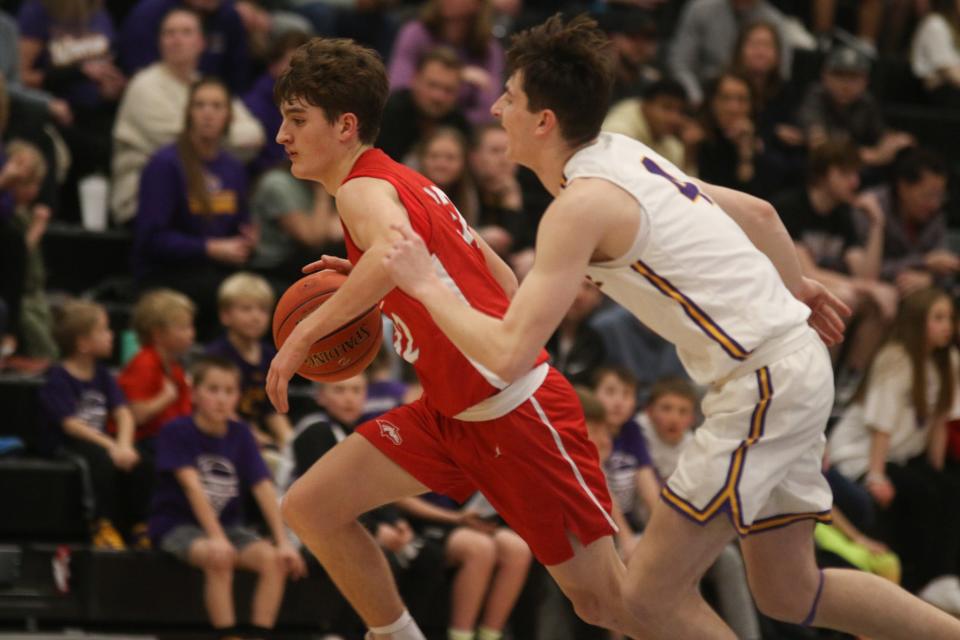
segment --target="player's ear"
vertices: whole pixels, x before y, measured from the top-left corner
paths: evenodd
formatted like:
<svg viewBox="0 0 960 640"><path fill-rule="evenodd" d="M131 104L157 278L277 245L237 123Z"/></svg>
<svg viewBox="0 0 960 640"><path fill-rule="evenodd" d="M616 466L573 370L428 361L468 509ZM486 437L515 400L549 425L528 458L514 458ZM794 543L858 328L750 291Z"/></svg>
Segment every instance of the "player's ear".
<svg viewBox="0 0 960 640"><path fill-rule="evenodd" d="M559 125L555 112L549 109L545 109L540 111L536 129L536 132L541 135L547 135Z"/></svg>
<svg viewBox="0 0 960 640"><path fill-rule="evenodd" d="M338 130L342 141L348 138L351 134L358 133L359 123L358 119L356 115L348 112L340 116Z"/></svg>

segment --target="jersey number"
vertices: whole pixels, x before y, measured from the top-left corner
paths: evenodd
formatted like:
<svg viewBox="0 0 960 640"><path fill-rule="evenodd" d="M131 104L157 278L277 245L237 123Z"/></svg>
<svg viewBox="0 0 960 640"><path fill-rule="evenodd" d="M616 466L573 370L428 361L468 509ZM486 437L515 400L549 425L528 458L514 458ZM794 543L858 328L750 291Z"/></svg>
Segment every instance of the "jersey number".
<svg viewBox="0 0 960 640"><path fill-rule="evenodd" d="M436 204L446 207L451 216L453 221L459 225L460 229L460 235L467 244L474 245L474 239L467 223L456 207L446 194L438 187L433 184L428 187L423 187L424 191L433 199Z"/></svg>
<svg viewBox="0 0 960 640"><path fill-rule="evenodd" d="M394 350L408 363L413 364L418 360L420 353L419 348L414 347L414 342L412 334L409 328L403 320L397 314L389 314L394 326Z"/></svg>
<svg viewBox="0 0 960 640"><path fill-rule="evenodd" d="M671 175L658 165L655 161L648 157L644 157L642 164L649 172L662 177L671 182L679 191L682 195L692 201L702 198L713 205L713 201L707 195L701 192L696 184L692 182L681 182Z"/></svg>

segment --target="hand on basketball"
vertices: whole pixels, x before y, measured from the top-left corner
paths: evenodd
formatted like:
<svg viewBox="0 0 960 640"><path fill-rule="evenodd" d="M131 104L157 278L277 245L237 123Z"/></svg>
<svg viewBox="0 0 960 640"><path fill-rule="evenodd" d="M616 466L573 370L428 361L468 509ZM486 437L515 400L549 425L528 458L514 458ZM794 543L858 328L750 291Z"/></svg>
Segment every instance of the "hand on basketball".
<svg viewBox="0 0 960 640"><path fill-rule="evenodd" d="M266 392L274 408L280 413L285 413L289 410L287 391L289 381L300 366L304 363L309 351L310 344L301 338L297 327L285 341L271 363L266 382Z"/></svg>
<svg viewBox="0 0 960 640"><path fill-rule="evenodd" d="M409 295L417 298L419 288L429 281L430 276L435 274L430 256L422 239L409 225L391 225L392 229L401 235L395 242L383 259L383 263L394 282L399 288Z"/></svg>
<svg viewBox="0 0 960 640"><path fill-rule="evenodd" d="M327 269L335 271L344 275L349 275L353 268L353 264L348 260L335 256L324 255L318 260L304 266L301 271L305 274L309 274Z"/></svg>
<svg viewBox="0 0 960 640"><path fill-rule="evenodd" d="M812 310L808 322L817 332L826 345L830 346L842 342L845 326L844 317L849 317L852 313L849 307L817 281L804 277L800 287L794 295Z"/></svg>

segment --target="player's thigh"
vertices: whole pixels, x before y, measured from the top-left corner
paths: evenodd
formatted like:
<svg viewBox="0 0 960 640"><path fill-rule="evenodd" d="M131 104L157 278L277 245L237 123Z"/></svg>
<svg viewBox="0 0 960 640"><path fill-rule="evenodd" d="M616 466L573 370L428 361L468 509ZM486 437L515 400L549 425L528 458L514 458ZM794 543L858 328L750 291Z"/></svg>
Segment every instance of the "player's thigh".
<svg viewBox="0 0 960 640"><path fill-rule="evenodd" d="M594 595L598 600L609 602L611 597L619 599L626 571L614 544L612 536L604 536L584 546L573 535L568 533L568 537L574 552L573 557L561 563L549 565L547 569L558 585L575 606L590 594Z"/></svg>
<svg viewBox="0 0 960 640"><path fill-rule="evenodd" d="M295 528L300 524L323 527L335 527L351 522L367 511L402 498L427 492L428 488L393 461L361 435L352 434L319 459L303 476L296 481L284 497L283 513L289 524Z"/></svg>
<svg viewBox="0 0 960 640"><path fill-rule="evenodd" d="M766 614L779 619L798 621L803 619L810 609L820 585L819 570L816 563L813 536L814 520L803 520L781 528L752 534L742 538L740 543L749 583L759 608Z"/></svg>
<svg viewBox="0 0 960 640"><path fill-rule="evenodd" d="M655 603L671 606L697 590L701 578L723 549L735 536L734 530L725 514L721 513L702 524L690 520L665 503L660 503L654 508L651 518L630 559L624 590L629 605L635 607L648 603Z"/></svg>

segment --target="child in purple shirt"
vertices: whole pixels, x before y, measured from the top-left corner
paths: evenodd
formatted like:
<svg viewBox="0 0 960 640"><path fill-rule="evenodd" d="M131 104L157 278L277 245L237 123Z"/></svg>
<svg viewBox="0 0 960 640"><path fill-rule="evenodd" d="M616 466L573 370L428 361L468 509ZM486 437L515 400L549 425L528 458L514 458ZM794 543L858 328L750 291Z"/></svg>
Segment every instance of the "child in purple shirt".
<svg viewBox="0 0 960 640"><path fill-rule="evenodd" d="M595 373L593 390L597 399L606 408L607 424L613 438L611 453L604 466L609 480L611 493L633 528L639 528L645 520L658 500L660 486L641 430L634 418L637 407L636 397L637 379L630 371L619 367L599 367Z"/></svg>
<svg viewBox="0 0 960 640"><path fill-rule="evenodd" d="M271 285L261 276L242 271L227 278L217 292L220 321L226 331L224 335L207 345L207 353L235 362L241 374L241 396L238 408L238 415L254 428L254 435L272 469L279 461L279 452L293 436L293 428L287 416L276 411L269 402L265 391L266 377L276 350L267 336L275 298Z"/></svg>
<svg viewBox="0 0 960 640"><path fill-rule="evenodd" d="M124 542L115 525L133 524L134 546L144 547L146 532L143 522L148 501L152 469L142 463L140 455L133 446L134 420L122 392L110 373L98 360L109 357L113 346L113 334L109 327L106 311L99 305L84 301L74 301L64 305L55 328L55 335L64 360L47 372L46 381L39 393L41 429L41 447L47 454L63 454L76 460L92 485L95 523L93 543L96 548L124 549Z"/></svg>
<svg viewBox="0 0 960 640"><path fill-rule="evenodd" d="M248 426L233 419L239 398L239 371L234 363L208 355L197 362L192 372L195 414L171 421L157 436L156 464L158 475L149 525L151 536L159 548L204 571L207 613L214 628L226 634L236 625L232 591L232 574L236 568L257 572L259 577L252 608L252 625L266 637L275 623L288 576L297 579L306 573L304 560L288 541L280 515L276 491ZM253 494L271 531L275 546L244 526L242 497L247 490Z"/></svg>

